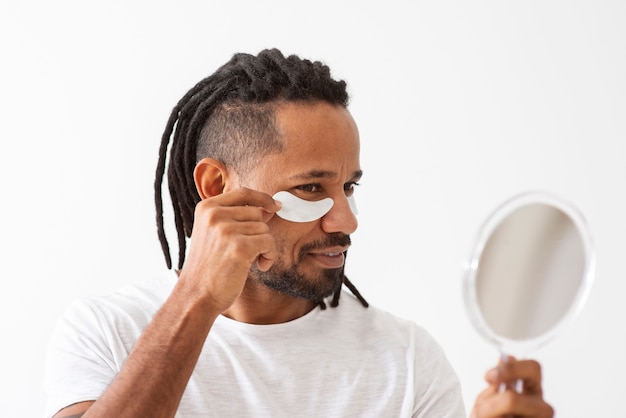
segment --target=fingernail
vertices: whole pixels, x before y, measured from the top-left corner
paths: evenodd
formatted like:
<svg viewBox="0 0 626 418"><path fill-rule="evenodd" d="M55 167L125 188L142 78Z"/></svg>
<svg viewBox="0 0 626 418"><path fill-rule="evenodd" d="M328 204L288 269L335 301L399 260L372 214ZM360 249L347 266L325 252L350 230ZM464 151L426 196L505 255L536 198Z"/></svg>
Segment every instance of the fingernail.
<svg viewBox="0 0 626 418"><path fill-rule="evenodd" d="M487 373L487 377L488 379L493 381L497 381L499 377L499 370L496 368L492 368L494 369L490 369Z"/></svg>

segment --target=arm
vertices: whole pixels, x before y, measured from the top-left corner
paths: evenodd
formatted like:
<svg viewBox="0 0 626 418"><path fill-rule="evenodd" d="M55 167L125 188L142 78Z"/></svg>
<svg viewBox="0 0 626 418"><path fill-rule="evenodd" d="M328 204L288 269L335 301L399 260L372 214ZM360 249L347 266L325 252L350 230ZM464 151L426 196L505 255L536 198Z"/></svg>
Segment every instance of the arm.
<svg viewBox="0 0 626 418"><path fill-rule="evenodd" d="M507 363L500 361L497 367L487 372L485 378L489 385L478 397L472 411L471 418L498 418L508 416L514 416L540 418L553 418L554 410L543 398L541 379L541 367L539 363L533 360L526 360L518 361L510 357ZM519 379L524 383L520 394L512 390L500 391L500 385L515 381Z"/></svg>
<svg viewBox="0 0 626 418"><path fill-rule="evenodd" d="M92 402L79 403L63 409L54 418L66 417L85 412L83 417L173 417L215 318L233 303L241 293L251 265L256 262L263 271L271 266L274 253L274 242L266 223L278 207L271 197L265 194L246 189L238 190L201 201L196 208L189 257L171 294L137 341L120 371L100 398Z"/></svg>

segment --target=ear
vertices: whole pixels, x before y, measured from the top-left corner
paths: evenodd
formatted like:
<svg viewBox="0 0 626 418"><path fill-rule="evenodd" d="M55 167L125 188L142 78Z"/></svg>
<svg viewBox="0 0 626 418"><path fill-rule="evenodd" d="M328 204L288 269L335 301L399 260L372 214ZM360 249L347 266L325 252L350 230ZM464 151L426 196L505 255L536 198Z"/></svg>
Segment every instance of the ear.
<svg viewBox="0 0 626 418"><path fill-rule="evenodd" d="M204 158L198 162L194 170L194 181L199 195L203 200L209 197L213 197L222 193L224 189L227 180L228 174L227 170L224 164L217 160L210 158Z"/></svg>

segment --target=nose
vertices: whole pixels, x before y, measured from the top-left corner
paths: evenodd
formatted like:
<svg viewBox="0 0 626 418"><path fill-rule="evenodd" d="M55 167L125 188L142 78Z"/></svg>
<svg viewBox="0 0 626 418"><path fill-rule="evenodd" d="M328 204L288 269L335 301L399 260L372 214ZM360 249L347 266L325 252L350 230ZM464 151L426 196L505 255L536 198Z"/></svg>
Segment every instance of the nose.
<svg viewBox="0 0 626 418"><path fill-rule="evenodd" d="M344 195L343 197L333 198L334 204L328 213L321 218L321 225L323 230L327 233L331 233L340 232L348 235L354 233L359 225L356 217L351 208L346 196Z"/></svg>

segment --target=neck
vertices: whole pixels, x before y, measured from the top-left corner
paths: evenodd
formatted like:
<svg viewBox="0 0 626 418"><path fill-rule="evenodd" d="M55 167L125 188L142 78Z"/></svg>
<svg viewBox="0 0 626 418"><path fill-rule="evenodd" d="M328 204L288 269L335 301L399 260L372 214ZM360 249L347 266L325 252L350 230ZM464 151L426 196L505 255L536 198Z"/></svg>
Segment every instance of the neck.
<svg viewBox="0 0 626 418"><path fill-rule="evenodd" d="M317 303L312 301L285 295L270 289L262 285L253 285L249 279L239 298L222 315L240 322L262 325L284 323L298 318L303 316L316 307Z"/></svg>

